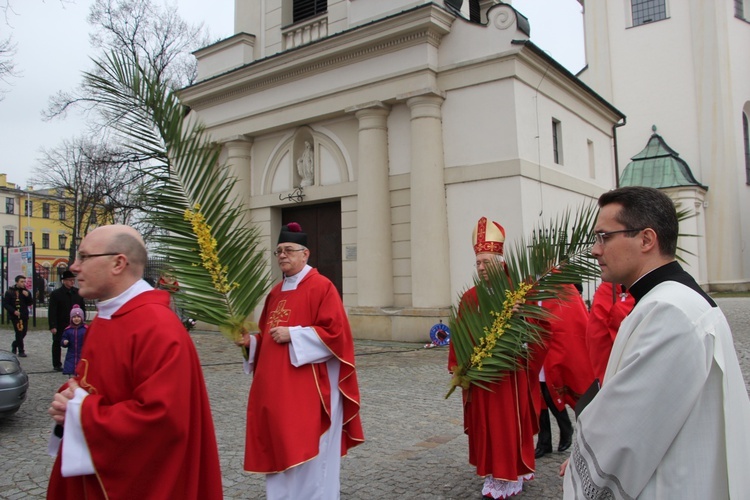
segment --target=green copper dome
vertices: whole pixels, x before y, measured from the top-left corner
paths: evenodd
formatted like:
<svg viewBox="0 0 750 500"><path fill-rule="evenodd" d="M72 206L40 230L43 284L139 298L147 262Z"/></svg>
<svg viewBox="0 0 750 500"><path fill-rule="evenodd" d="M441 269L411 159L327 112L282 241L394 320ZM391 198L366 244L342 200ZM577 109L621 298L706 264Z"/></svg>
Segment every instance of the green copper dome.
<svg viewBox="0 0 750 500"><path fill-rule="evenodd" d="M652 127L653 133L644 149L631 158L631 162L625 168L620 179L620 186L644 186L656 188L664 188L686 186L696 186L708 190L707 186L700 184L693 175L690 168L685 161L679 158L679 154L669 147L661 136L656 133L656 126Z"/></svg>

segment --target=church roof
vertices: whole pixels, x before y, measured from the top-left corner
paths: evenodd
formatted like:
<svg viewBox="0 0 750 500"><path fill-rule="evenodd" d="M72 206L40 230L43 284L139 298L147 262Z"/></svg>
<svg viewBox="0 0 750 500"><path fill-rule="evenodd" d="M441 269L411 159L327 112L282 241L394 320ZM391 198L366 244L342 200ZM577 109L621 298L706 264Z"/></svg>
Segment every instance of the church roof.
<svg viewBox="0 0 750 500"><path fill-rule="evenodd" d="M708 187L701 184L695 179L690 168L686 162L680 158L678 153L668 146L662 137L656 133L656 126L652 127L653 133L644 149L632 157L630 162L623 171L620 180L620 186L646 186L656 188L663 188L687 186L696 186L708 191Z"/></svg>

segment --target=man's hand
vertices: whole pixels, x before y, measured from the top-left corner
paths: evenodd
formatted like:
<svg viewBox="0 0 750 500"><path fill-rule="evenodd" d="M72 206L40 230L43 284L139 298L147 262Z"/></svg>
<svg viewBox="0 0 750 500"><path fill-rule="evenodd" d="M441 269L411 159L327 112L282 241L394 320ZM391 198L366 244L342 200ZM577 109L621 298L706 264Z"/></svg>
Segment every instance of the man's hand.
<svg viewBox="0 0 750 500"><path fill-rule="evenodd" d="M565 474L567 467L569 463L570 458L568 458L560 465L559 470L559 476L563 477Z"/></svg>
<svg viewBox="0 0 750 500"><path fill-rule="evenodd" d="M75 391L79 386L76 381L77 380L71 378L68 382L68 387L63 391L56 394L55 395L48 412L52 419L58 424L63 424L65 420L65 416L67 408L68 401L73 399Z"/></svg>
<svg viewBox="0 0 750 500"><path fill-rule="evenodd" d="M56 334L57 330L56 328L51 328L50 331L53 335Z"/></svg>
<svg viewBox="0 0 750 500"><path fill-rule="evenodd" d="M291 340L290 332L288 327L275 327L270 329L269 333L274 341L279 344L284 343L289 343Z"/></svg>

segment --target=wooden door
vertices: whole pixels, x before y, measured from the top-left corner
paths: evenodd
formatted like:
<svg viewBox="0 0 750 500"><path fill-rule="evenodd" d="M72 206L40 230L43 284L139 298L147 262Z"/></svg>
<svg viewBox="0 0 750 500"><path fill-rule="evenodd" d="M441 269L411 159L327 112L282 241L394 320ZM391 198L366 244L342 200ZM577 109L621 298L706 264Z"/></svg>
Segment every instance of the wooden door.
<svg viewBox="0 0 750 500"><path fill-rule="evenodd" d="M323 275L330 279L342 296L342 265L341 242L341 209L340 202L335 202L316 205L290 207L282 209L282 225L292 222L299 223L303 232L307 233L310 256L308 264L317 269Z"/></svg>

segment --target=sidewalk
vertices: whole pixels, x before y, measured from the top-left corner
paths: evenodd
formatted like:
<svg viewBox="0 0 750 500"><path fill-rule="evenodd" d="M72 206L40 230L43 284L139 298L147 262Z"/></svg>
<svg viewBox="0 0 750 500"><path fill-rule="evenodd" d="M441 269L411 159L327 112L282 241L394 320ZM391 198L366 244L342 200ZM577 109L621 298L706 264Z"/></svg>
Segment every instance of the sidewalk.
<svg viewBox="0 0 750 500"><path fill-rule="evenodd" d="M448 378L446 367L447 348L423 349L424 343L412 344L356 340L356 360L362 397L362 418L367 442L351 450L342 463L342 499L480 499L481 479L467 463L467 441L462 432L461 401L456 394L445 400ZM66 379L62 374L52 371L49 350L50 335L45 331L35 331L26 336L29 357L21 361L31 380L28 399L16 415L0 422L0 497L14 499L43 499L53 458L46 456L46 445L51 424L46 412L53 392ZM265 499L263 477L242 472L246 404L251 378L243 374L239 350L217 333L197 332L192 334L202 361L215 422L223 475L225 499ZM750 375L750 298L719 300L720 305L729 318L746 381ZM567 454L554 453L538 460L536 478L525 486L521 499L561 498L562 482L556 470ZM12 335L6 324L0 327L0 348L8 348ZM553 443L557 442L556 427L553 423Z"/></svg>

